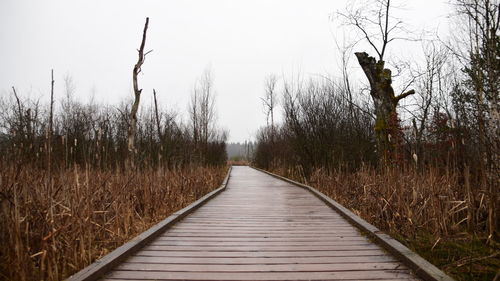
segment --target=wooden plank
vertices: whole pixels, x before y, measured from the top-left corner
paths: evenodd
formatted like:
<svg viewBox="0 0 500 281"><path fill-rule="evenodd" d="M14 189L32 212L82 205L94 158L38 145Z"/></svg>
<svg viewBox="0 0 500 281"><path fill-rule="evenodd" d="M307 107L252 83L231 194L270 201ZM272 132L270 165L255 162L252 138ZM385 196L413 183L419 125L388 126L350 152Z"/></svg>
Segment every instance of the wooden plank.
<svg viewBox="0 0 500 281"><path fill-rule="evenodd" d="M269 251L278 252L295 252L306 251L310 252L327 251L342 251L365 250L379 249L379 246L372 244L366 244L362 245L322 245L320 246L304 245L270 246L266 245L251 245L247 246L237 245L224 246L218 245L206 245L205 247L201 247L198 245L194 246L176 245L148 245L142 249L146 251L199 251L222 252L220 251L229 252L245 252L252 251L265 252Z"/></svg>
<svg viewBox="0 0 500 281"><path fill-rule="evenodd" d="M173 230L169 231L169 234L176 235L186 234L187 235L196 235L202 231L206 235L233 235L244 235L248 234L255 235L261 234L282 235L313 235L319 232L314 231L280 230L236 230L232 229L228 230L200 230L199 231L193 230ZM356 230L328 230L330 231L323 230L321 233L325 236L339 234L337 235L348 234L356 235L360 232Z"/></svg>
<svg viewBox="0 0 500 281"><path fill-rule="evenodd" d="M178 221L201 206L209 200L223 191L224 191L228 182L231 170L231 166L222 184L219 188L211 192L184 208L176 212L162 221L113 251L75 274L71 276L66 280L71 281L89 281L96 280L103 274L121 262L127 257L132 254L145 245Z"/></svg>
<svg viewBox="0 0 500 281"><path fill-rule="evenodd" d="M297 214L290 214L278 216L275 217L252 214L243 215L235 211L234 211L231 218L224 218L223 221L232 221L236 220L241 221L288 221L290 220L304 222L313 220L322 221L326 220L331 221L337 220L337 223L341 221L339 218L331 216L310 214L299 215ZM213 220L211 219L219 220L220 216L208 216L204 215L198 217L207 220Z"/></svg>
<svg viewBox="0 0 500 281"><path fill-rule="evenodd" d="M116 269L119 270L144 271L178 271L201 272L295 272L348 271L375 270L399 270L408 269L399 262L373 263L353 263L331 264L309 264L305 263L289 264L245 264L241 265L227 264L219 264L215 265L211 264L176 264L140 263L126 262L119 265Z"/></svg>
<svg viewBox="0 0 500 281"><path fill-rule="evenodd" d="M233 233L170 233L167 235L163 235L163 237L216 237L236 237L259 238L266 238L270 237L279 238L277 237L286 238L304 238L308 237L313 238L315 237L319 239L337 236L340 237L359 237L359 233L324 233L317 234L311 233L309 234L291 233Z"/></svg>
<svg viewBox="0 0 500 281"><path fill-rule="evenodd" d="M183 230L190 229L200 230L198 229L217 229L221 230L232 229L244 230L249 229L255 229L259 230L263 229L272 230L283 230L287 229L308 230L315 230L319 232L325 229L335 230L340 229L344 229L355 230L359 232L359 230L351 225L346 226L341 224L327 225L313 224L305 225L301 224L281 223L278 222L270 224L271 223L258 223L236 224L229 222L228 223L214 224L207 224L203 225L191 223L189 226L183 226L175 229Z"/></svg>
<svg viewBox="0 0 500 281"><path fill-rule="evenodd" d="M319 264L332 264L355 263L372 263L395 262L398 260L391 256L386 255L372 256L361 256L339 257L280 257L276 258L268 257L232 257L228 258L220 257L162 257L140 256L135 255L125 260L128 262L149 264L150 263L175 264L225 264L229 265L246 264Z"/></svg>
<svg viewBox="0 0 500 281"><path fill-rule="evenodd" d="M215 220L206 221L208 220L194 219L194 217L189 219L185 218L185 222L189 222L190 225L197 226L211 226L230 225L239 226L237 225L246 226L285 226L289 227L296 226L332 226L345 225L345 220L343 219L334 220L316 221L312 221L306 220L297 222L285 219L275 220L271 222L261 221L256 222L236 220Z"/></svg>
<svg viewBox="0 0 500 281"><path fill-rule="evenodd" d="M405 280L420 280L418 279L395 279L393 278L389 279L381 278L383 279L377 278L379 279L364 279L362 280L367 280L386 281ZM104 278L106 279L102 279L102 281L130 281L131 279L116 278L110 279ZM321 279L321 281L337 281L340 279ZM199 280L212 281L220 281L217 279L218 280L211 279L201 279ZM156 279L153 281L167 281L172 279L160 279L156 280ZM253 279L242 279L245 280L255 280ZM297 279L289 279L292 280L299 280ZM304 279L308 281L311 279Z"/></svg>
<svg viewBox="0 0 500 281"><path fill-rule="evenodd" d="M171 229L171 233L189 233L202 231L206 231L212 233L262 233L262 232L266 233L271 232L278 233L282 232L305 233L317 233L319 232L332 234L335 233L360 233L358 229L351 227L333 227L329 228L323 227L313 227L309 228L305 227L276 227L272 228L258 227L250 227L252 228L245 227L234 227L228 226L224 228L216 227L209 227L203 228L199 227L183 228L179 228Z"/></svg>
<svg viewBox="0 0 500 281"><path fill-rule="evenodd" d="M258 225L248 226L237 226L233 225L215 226L203 226L203 227L191 225L185 225L181 226L173 227L172 226L171 231L199 231L200 229L204 230L217 231L256 231L289 231L291 230L315 232L332 231L355 231L359 233L359 229L356 228L351 225L325 226L317 226L313 225L309 226L262 226Z"/></svg>
<svg viewBox="0 0 500 281"><path fill-rule="evenodd" d="M253 167L255 169L282 180L286 181L295 185L306 189L335 210L349 221L362 230L366 232L387 250L400 259L419 276L425 280L436 281L451 281L455 280L414 252L412 251L390 236L384 233L374 226L365 221L337 202L312 187L302 184L281 176Z"/></svg>
<svg viewBox="0 0 500 281"><path fill-rule="evenodd" d="M318 237L301 237L297 238L291 237L286 238L264 237L262 238L234 237L179 237L160 236L154 241L191 241L195 242L204 241L208 241L213 243L224 242L241 242L239 243L248 242L270 242L274 241L293 242L309 242L318 241ZM319 240L325 243L343 241L349 242L354 241L368 241L366 237L360 236L329 236Z"/></svg>
<svg viewBox="0 0 500 281"><path fill-rule="evenodd" d="M421 280L412 278L398 279L390 278L392 279L381 278L383 279L378 278L376 279L361 279L364 280L388 281L403 280ZM102 279L102 281L129 281L134 279L130 279L116 278L110 279L104 278L106 279ZM337 281L341 279L339 279L321 279L321 281ZM204 278L206 279L201 279L199 280L212 281L220 281L217 279L208 279ZM172 279L156 279L153 281L167 281ZM253 279L241 279L244 280L255 280ZM298 279L288 279L291 280L300 280ZM308 281L312 279L310 279L303 279ZM348 280L350 279L345 279Z"/></svg>
<svg viewBox="0 0 500 281"><path fill-rule="evenodd" d="M251 223L297 223L301 224L306 223L323 222L321 223L328 222L337 223L341 220L334 220L326 218L318 218L314 217L304 218L299 219L290 217L291 218L284 217L277 219L261 219L253 217L254 218L246 218L236 217L234 218L227 219L205 218L201 218L205 221L219 222L226 223L242 222Z"/></svg>
<svg viewBox="0 0 500 281"><path fill-rule="evenodd" d="M307 226L270 226L254 225L250 226L246 225L237 226L233 225L215 226L197 226L190 224L189 225L175 226L171 228L172 231L176 230L180 230L184 231L189 230L189 231L196 230L194 231L207 230L220 230L224 231L231 230L245 231L252 230L256 230L263 231L261 230L272 231L288 231L291 229L302 231L310 231L319 232L327 230L358 230L351 225L331 226L313 226L315 225Z"/></svg>
<svg viewBox="0 0 500 281"><path fill-rule="evenodd" d="M197 251L154 251L142 250L134 254L137 256L178 257L256 257L333 257L366 256L376 256L387 255L384 251L377 249L373 250L346 250L342 251L338 250L324 251L292 251L288 252L266 251L255 252L253 251L220 251L214 252L201 250Z"/></svg>
<svg viewBox="0 0 500 281"><path fill-rule="evenodd" d="M199 241L183 240L179 241L175 240L156 240L148 244L150 246L185 246L208 247L220 247L243 246L265 246L269 247L278 246L294 246L292 247L301 246L335 246L358 245L373 245L369 240L361 241L335 241L335 240L327 242L323 241L313 240L305 242L289 242L281 240L269 241L245 241L247 240L239 241L218 241L214 243L213 241Z"/></svg>
<svg viewBox="0 0 500 281"><path fill-rule="evenodd" d="M140 271L128 271L116 270L109 273L105 278L113 279L120 278L138 280L314 280L312 279L321 280L370 280L386 278L386 279L415 280L415 278L409 274L408 270L387 270L365 271L345 271L323 272L233 272L178 272Z"/></svg>

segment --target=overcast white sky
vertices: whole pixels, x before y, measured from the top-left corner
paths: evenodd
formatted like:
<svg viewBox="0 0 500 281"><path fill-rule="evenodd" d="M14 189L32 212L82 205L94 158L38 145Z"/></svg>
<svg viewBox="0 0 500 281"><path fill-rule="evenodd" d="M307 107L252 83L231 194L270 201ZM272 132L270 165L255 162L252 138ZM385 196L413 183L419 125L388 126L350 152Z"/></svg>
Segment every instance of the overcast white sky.
<svg viewBox="0 0 500 281"><path fill-rule="evenodd" d="M50 89L50 68L55 70L56 96L63 97L63 77L69 73L76 82L76 97L86 101L93 91L97 101L114 104L132 96L131 72L136 60L145 18L150 17L146 48L155 50L147 57L139 83L143 89L143 103L151 103L152 87L157 90L161 104L184 114L194 82L207 66L211 65L217 97L218 123L230 132L229 141L243 141L252 137L257 129L265 123L261 101L264 77L271 73L288 75L300 73L305 76L318 74L334 75L338 68L334 36L343 32L329 15L345 8L347 1L337 0L260 0L244 1L232 0L136 1L114 0L0 0L0 95L9 95L11 86L16 86L21 94L36 97L47 97ZM439 25L446 26L446 17L449 7L445 0L408 0L400 13L415 30L434 29ZM412 50L400 49L403 54Z"/></svg>

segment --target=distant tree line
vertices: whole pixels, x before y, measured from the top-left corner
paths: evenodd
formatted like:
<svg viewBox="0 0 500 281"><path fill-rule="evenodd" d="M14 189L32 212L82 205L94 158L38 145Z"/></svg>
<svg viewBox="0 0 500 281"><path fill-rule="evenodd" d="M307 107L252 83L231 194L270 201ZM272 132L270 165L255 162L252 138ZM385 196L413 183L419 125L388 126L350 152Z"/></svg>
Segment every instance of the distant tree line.
<svg viewBox="0 0 500 281"><path fill-rule="evenodd" d="M226 144L226 148L228 156L229 161L244 161L248 162L252 159L254 146L255 146L255 143L251 141L247 141L243 142L229 143Z"/></svg>
<svg viewBox="0 0 500 281"><path fill-rule="evenodd" d="M257 133L257 146L254 160L257 165L267 169L277 166L284 166L299 167L307 178L313 168L317 167L336 168L346 164L345 168L354 168L365 162L375 162L373 147L372 119L369 113L361 107L355 107L347 92L336 84L325 80L321 81L310 80L306 85L296 82L284 82L281 102L284 114L283 124L264 127Z"/></svg>
<svg viewBox="0 0 500 281"><path fill-rule="evenodd" d="M128 147L127 131L130 111L130 102L123 102L117 107L100 105L94 102L82 103L74 98L75 93L71 79L67 77L65 88L66 94L54 111L51 137L49 139L49 107L36 100L22 97L13 90L11 95L0 98L0 159L5 163L29 164L41 168L46 168L48 164L47 160L50 148L53 168L70 168L74 164L102 168L116 168L125 167ZM209 136L201 141L195 138L194 122L181 122L175 113L155 108L154 104L149 106L143 106L138 115L137 130L135 135L136 165L139 168L143 166L152 167L164 166L172 168L194 164L209 165L223 165L226 161L225 143L226 134L210 122Z"/></svg>

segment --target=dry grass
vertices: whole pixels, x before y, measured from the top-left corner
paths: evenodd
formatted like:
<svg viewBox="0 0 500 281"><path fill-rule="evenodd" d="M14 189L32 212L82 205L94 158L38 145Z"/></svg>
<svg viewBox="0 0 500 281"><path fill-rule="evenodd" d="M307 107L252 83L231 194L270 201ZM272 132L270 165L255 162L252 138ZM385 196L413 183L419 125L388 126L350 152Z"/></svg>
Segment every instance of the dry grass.
<svg viewBox="0 0 500 281"><path fill-rule="evenodd" d="M493 245L487 246L485 242L487 207L479 191L477 197L472 200L474 204L470 205L458 174L450 172L441 172L433 167L419 174L413 170L404 171L397 168L388 168L383 171L378 171L372 168L366 167L353 173L337 171L315 170L307 183L350 209L356 214L385 231L391 234L429 260L459 280L492 280L500 266L498 246ZM304 182L300 170L294 169L290 170L278 169L276 173ZM471 205L473 209L475 229L472 233L467 233L467 210Z"/></svg>
<svg viewBox="0 0 500 281"><path fill-rule="evenodd" d="M105 171L87 168L77 168L54 172L50 185L46 172L31 168L0 163L0 241L2 245L0 255L0 279L11 280L60 280L70 275L106 254L175 211L185 206L218 187L226 173L226 168L206 168L198 167L180 170L146 169L140 172L120 171Z"/></svg>

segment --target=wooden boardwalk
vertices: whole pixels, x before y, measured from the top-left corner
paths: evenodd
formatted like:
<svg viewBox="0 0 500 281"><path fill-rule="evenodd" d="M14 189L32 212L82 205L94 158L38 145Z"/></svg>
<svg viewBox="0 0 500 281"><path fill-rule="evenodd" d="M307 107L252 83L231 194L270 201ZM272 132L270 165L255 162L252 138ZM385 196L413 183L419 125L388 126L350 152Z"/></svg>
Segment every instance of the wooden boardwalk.
<svg viewBox="0 0 500 281"><path fill-rule="evenodd" d="M336 212L315 196L311 192L248 167L233 167L226 190L186 217L107 273L102 280L419 280L409 269L381 248L370 241Z"/></svg>

